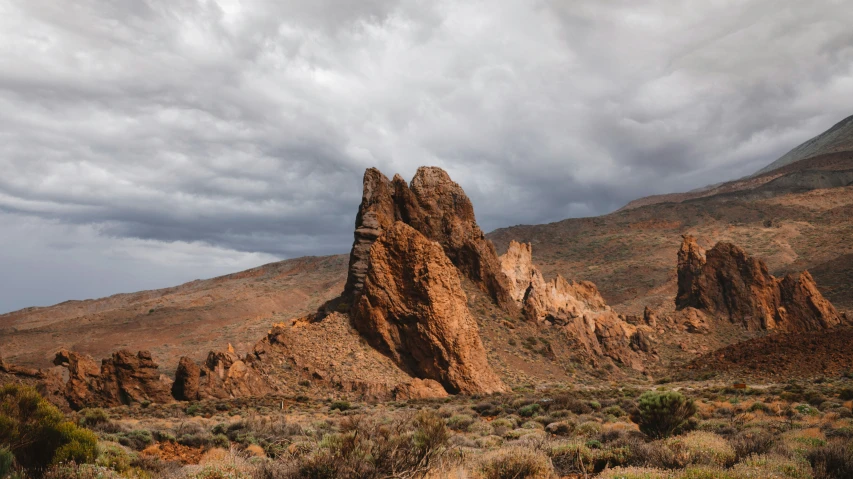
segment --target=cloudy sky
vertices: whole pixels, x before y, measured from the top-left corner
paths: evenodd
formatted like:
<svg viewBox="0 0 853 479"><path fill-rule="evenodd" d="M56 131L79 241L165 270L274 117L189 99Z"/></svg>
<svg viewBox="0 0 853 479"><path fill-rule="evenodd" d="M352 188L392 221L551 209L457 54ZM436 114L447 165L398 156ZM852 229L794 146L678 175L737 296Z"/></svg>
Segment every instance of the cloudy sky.
<svg viewBox="0 0 853 479"><path fill-rule="evenodd" d="M410 178L419 165L441 165L470 193L483 229L607 213L640 196L688 189L749 174L853 112L853 10L846 1L567 1L241 0L0 0L0 311L164 286L239 270L286 257L347 252L364 168L372 166Z"/></svg>

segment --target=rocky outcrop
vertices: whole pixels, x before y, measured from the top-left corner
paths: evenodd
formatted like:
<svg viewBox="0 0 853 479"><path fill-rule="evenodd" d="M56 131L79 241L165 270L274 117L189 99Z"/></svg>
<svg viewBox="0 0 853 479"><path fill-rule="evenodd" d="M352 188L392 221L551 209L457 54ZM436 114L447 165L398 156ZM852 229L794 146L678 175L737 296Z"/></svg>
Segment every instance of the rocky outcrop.
<svg viewBox="0 0 853 479"><path fill-rule="evenodd" d="M217 352L211 351L203 365L199 366L189 358L182 357L177 368L175 381L172 387L172 394L177 400L222 399L256 396L261 396L274 393L276 389L270 385L268 378L256 366L258 359L257 355L251 354L239 357L229 343L228 351L224 352Z"/></svg>
<svg viewBox="0 0 853 479"><path fill-rule="evenodd" d="M67 368L69 377L64 387L64 396L73 409L88 407L109 407L148 401L152 402L165 403L172 401L170 390L171 382L159 373L158 366L147 351L140 351L135 355L125 350L118 351L109 358L103 360L100 367L89 356L62 349L56 355L53 363Z"/></svg>
<svg viewBox="0 0 853 479"><path fill-rule="evenodd" d="M354 240L350 255L348 275L343 296L349 298L360 292L363 286L364 277L367 272L369 252L373 242L392 226L399 214L395 199L394 189L389 180L377 168L370 168L365 171L363 179L363 193L355 223Z"/></svg>
<svg viewBox="0 0 853 479"><path fill-rule="evenodd" d="M351 313L354 326L375 348L387 355L403 370L415 377L434 380L442 384L447 391L454 393L479 394L504 391L505 387L489 365L476 323L467 308L467 298L463 290L456 270L440 245L430 240L413 228L401 222L397 222L374 242L369 252L367 273L364 278L362 291L355 297Z"/></svg>
<svg viewBox="0 0 853 479"><path fill-rule="evenodd" d="M775 330L793 332L818 330L832 327L841 323L841 317L832 305L820 293L811 275L806 272L788 275L780 280L770 274L764 262L747 254L744 250L730 243L721 242L705 253L692 236L685 235L678 256L678 292L675 302L678 310L691 307L716 315L720 315L751 330Z"/></svg>
<svg viewBox="0 0 853 479"><path fill-rule="evenodd" d="M511 241L506 254L500 257L501 266L510 283L510 297L520 305L526 318L532 321L543 321L549 318L556 320L578 317L588 313L601 313L610 310L594 284L588 281L570 282L559 275L547 283L538 268L532 264L532 245Z"/></svg>
<svg viewBox="0 0 853 479"><path fill-rule="evenodd" d="M560 326L572 342L584 350L585 354L593 358L607 357L638 370L643 370L642 353L653 353L647 334L638 330L639 320L632 325L624 317L613 312L592 282L569 282L559 275L550 281L545 281L540 271L532 262L532 245L511 241L506 254L500 257L503 272L507 277L511 286L510 296L522 307L525 318L529 321L539 323L546 322Z"/></svg>
<svg viewBox="0 0 853 479"><path fill-rule="evenodd" d="M275 392L265 379L254 367L257 358L250 353L241 358L230 347L228 352L210 352L201 371L199 386L199 394L201 398L213 397L222 399L238 397L261 396Z"/></svg>
<svg viewBox="0 0 853 479"><path fill-rule="evenodd" d="M65 367L68 371L68 379L65 384L63 394L72 409L84 408L91 404L95 404L97 400L94 396L99 389L97 385L100 375L100 367L90 356L63 349L56 353L53 364Z"/></svg>
<svg viewBox="0 0 853 479"><path fill-rule="evenodd" d="M509 295L509 287L508 282L501 269L497 254L493 244L487 240L476 222L472 203L459 185L451 180L445 171L436 167L420 167L411 183L412 196L418 208L402 212L402 219L428 238L441 244L448 258L469 278L488 292L494 301L504 309L514 309L514 304ZM395 185L401 186L398 181Z"/></svg>
<svg viewBox="0 0 853 479"><path fill-rule="evenodd" d="M201 371L197 364L191 359L187 357L181 357L175 373L175 380L172 386L172 395L175 399L183 401L192 401L200 399L200 379Z"/></svg>
<svg viewBox="0 0 853 479"><path fill-rule="evenodd" d="M515 311L515 305L509 295L508 281L501 269L493 244L487 240L476 222L472 204L460 186L451 180L445 171L436 167L420 167L409 186L398 174L391 181L375 168L368 169L365 173L362 200L356 220L353 246L351 251L348 277L343 296L345 303L361 291L368 265L367 261L371 245L398 220L410 226L431 240L438 242L449 259L462 273L490 295L495 302L504 309Z"/></svg>
<svg viewBox="0 0 853 479"><path fill-rule="evenodd" d="M45 373L41 370L23 367L7 363L0 355L0 373L4 373L17 376L32 378L41 378Z"/></svg>

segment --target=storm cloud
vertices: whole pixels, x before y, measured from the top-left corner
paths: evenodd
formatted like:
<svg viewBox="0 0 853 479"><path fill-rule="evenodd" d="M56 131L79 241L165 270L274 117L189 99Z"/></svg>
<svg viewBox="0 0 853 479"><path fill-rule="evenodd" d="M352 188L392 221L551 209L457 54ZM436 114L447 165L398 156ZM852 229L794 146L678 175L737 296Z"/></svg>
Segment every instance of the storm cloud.
<svg viewBox="0 0 853 479"><path fill-rule="evenodd" d="M582 2L499 0L484 2L223 0L0 0L0 246L0 310L162 286L300 255L347 252L364 169L371 166L410 178L419 165L441 165L467 190L484 229L607 213L640 196L685 190L750 174L851 113L853 78L853 10L843 1Z"/></svg>

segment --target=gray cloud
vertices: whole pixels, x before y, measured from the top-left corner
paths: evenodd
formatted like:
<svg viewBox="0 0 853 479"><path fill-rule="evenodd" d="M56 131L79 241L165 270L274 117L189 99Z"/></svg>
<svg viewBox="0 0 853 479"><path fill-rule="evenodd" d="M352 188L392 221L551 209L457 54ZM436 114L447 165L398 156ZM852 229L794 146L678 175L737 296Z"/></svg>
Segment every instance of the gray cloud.
<svg viewBox="0 0 853 479"><path fill-rule="evenodd" d="M606 213L639 196L689 189L751 173L851 113L844 99L853 97L853 11L841 1L653 2L573 2L505 0L490 2L191 0L103 1L6 0L0 3L0 201L5 237L4 283L13 280L12 266L50 270L64 251L89 257L89 270L63 261L66 270L100 285L79 293L93 295L157 286L279 258L347 251L363 170L369 166L410 177L421 164L443 165L470 194L484 229ZM68 283L42 277L16 282L15 292L0 293L0 311L69 298ZM136 281L112 281L119 266L139 271ZM166 273L152 267L152 250L171 260ZM95 253L122 250L122 260ZM199 269L197 258L204 256L212 267ZM34 241L27 234L63 236Z"/></svg>

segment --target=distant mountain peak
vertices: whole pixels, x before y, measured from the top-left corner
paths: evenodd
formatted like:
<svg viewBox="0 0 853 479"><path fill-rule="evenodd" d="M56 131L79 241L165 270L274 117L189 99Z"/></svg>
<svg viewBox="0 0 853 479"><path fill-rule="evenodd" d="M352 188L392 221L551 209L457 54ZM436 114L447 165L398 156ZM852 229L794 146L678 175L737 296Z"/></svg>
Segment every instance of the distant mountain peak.
<svg viewBox="0 0 853 479"><path fill-rule="evenodd" d="M799 145L775 161L755 173L753 177L769 172L795 162L824 154L853 150L853 114L837 123L831 128Z"/></svg>

